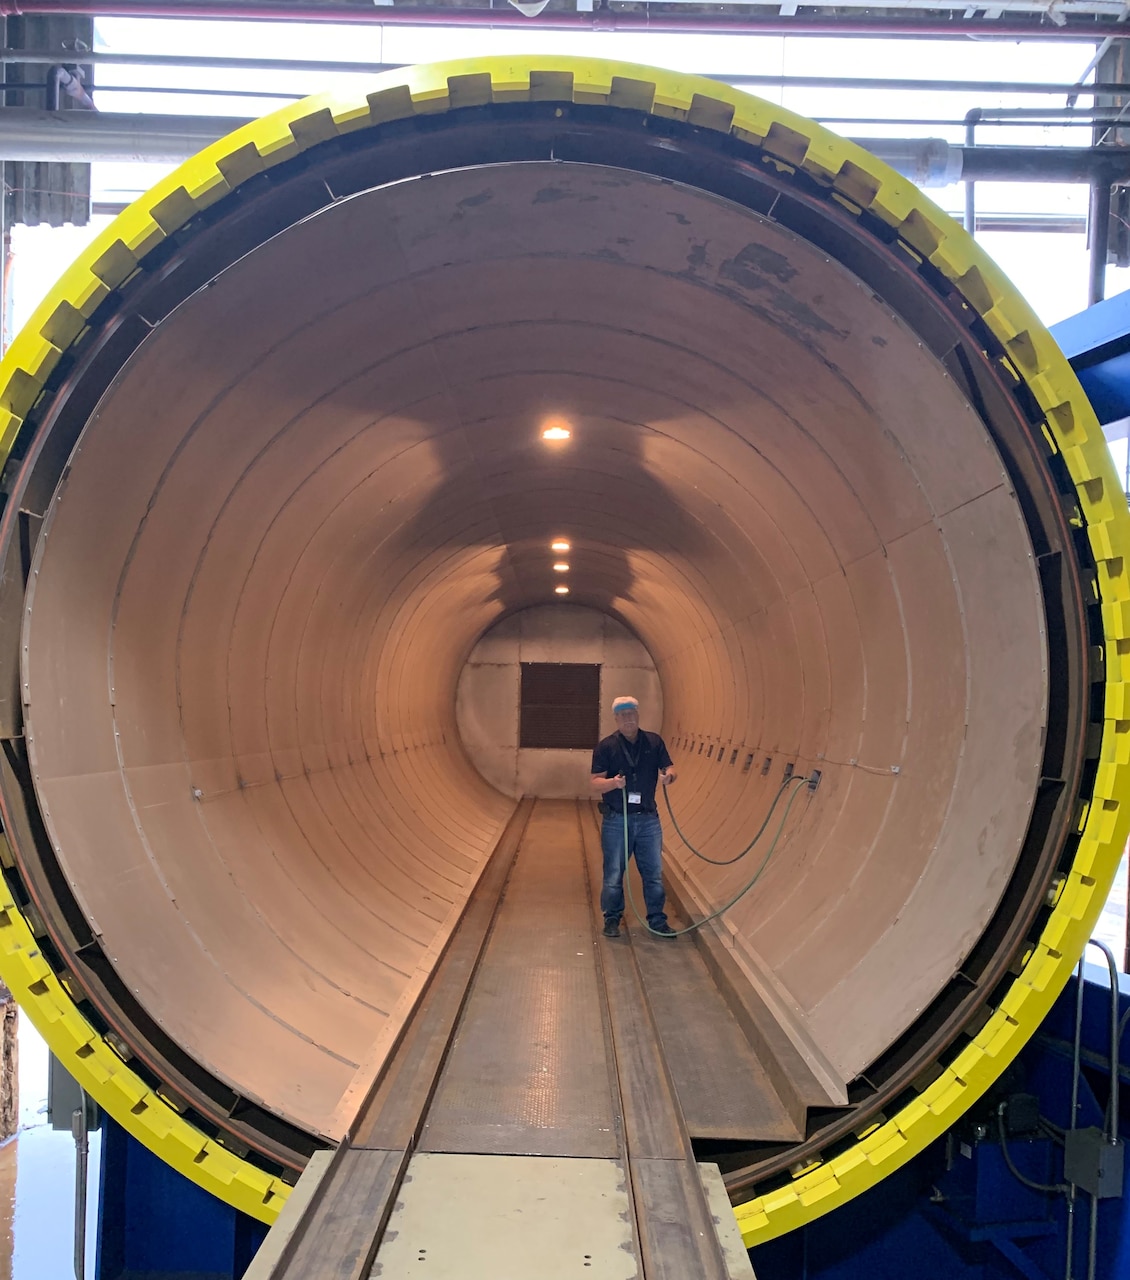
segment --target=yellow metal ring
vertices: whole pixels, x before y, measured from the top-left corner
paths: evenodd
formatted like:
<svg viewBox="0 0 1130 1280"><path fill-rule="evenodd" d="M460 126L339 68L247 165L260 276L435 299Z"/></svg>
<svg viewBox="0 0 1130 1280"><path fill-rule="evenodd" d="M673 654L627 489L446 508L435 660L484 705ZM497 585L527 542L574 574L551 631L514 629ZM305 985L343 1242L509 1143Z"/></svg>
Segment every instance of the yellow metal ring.
<svg viewBox="0 0 1130 1280"><path fill-rule="evenodd" d="M63 276L13 343L0 367L0 462L6 456L54 366L104 298L131 276L145 256L194 216L253 176L322 142L390 121L490 103L560 101L641 110L732 135L832 189L844 207L874 213L943 274L984 319L1046 416L1046 436L1069 468L1096 564L1105 638L1106 700L1099 767L1073 864L1041 937L1013 985L978 1035L924 1093L842 1153L798 1175L791 1184L736 1208L745 1244L759 1244L811 1220L874 1185L940 1136L996 1079L1039 1025L1072 972L1106 900L1130 826L1130 577L1130 515L1095 415L1060 350L1006 278L969 236L910 183L862 149L785 109L698 77L604 60L538 56L434 64L382 75L365 97L314 96L241 128L188 161L118 217ZM0 907L0 974L61 1061L108 1113L161 1158L231 1205L272 1222L289 1191L286 1185L209 1139L156 1095L93 1029L43 958L26 921L5 889Z"/></svg>

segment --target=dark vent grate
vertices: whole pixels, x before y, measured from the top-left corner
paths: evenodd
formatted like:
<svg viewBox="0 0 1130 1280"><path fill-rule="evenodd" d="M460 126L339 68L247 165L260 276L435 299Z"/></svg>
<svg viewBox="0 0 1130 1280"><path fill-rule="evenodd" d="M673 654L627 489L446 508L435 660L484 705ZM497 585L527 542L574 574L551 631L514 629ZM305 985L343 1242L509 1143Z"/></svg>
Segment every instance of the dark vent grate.
<svg viewBox="0 0 1130 1280"><path fill-rule="evenodd" d="M525 748L588 749L595 747L599 737L599 709L600 665L591 664L522 663L521 669L520 747Z"/></svg>

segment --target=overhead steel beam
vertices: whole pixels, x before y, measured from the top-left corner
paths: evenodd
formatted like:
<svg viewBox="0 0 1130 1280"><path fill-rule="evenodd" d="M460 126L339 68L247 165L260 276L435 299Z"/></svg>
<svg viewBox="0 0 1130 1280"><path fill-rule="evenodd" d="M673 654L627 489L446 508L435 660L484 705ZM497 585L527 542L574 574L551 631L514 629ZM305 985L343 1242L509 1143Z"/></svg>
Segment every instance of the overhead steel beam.
<svg viewBox="0 0 1130 1280"><path fill-rule="evenodd" d="M1130 82L1108 82L1087 84L1039 81L832 76L723 74L709 74L704 77L741 88L804 88L1033 95L1089 97L1103 94L1130 95ZM196 56L84 52L69 55L85 64L154 68L168 68L374 75L402 68L403 64L371 61L321 60L217 56ZM52 65L68 62L68 56L57 51L5 48L0 51L0 63ZM1008 114L1008 109L985 109L985 116ZM1019 108L1016 112L1039 110L1035 108Z"/></svg>
<svg viewBox="0 0 1130 1280"><path fill-rule="evenodd" d="M942 38L1083 40L1130 39L1130 32L1115 19L1122 5L1112 5L1110 18L1096 20L1096 14L1069 16L1070 2L1058 7L1055 21L1034 12L1030 21L936 16L937 10L927 10L930 18L888 18L800 17L783 15L776 0L768 13L739 18L712 18L701 13L665 15L648 12L576 12L569 10L547 10L529 18L514 8L505 9L388 5L361 7L346 3L290 4L276 0L187 0L0 0L0 16L60 15L65 14L185 19L217 19L317 23L545 29L816 36L895 36Z"/></svg>

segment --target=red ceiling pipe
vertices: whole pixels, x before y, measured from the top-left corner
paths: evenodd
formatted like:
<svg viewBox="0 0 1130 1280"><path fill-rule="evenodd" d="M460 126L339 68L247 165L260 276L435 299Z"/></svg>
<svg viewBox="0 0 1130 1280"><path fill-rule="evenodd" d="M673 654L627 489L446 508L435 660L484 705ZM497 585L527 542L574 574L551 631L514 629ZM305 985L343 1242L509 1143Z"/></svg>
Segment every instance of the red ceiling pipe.
<svg viewBox="0 0 1130 1280"><path fill-rule="evenodd" d="M1040 19L1030 22L957 19L950 21L781 17L778 13L743 18L712 18L697 14L652 15L645 13L580 13L549 10L529 19L514 9L409 7L296 4L249 0L227 3L218 0L190 0L186 2L151 0L0 0L0 17L76 15L80 16L250 20L317 23L361 23L379 25L546 28L568 30L668 32L682 34L715 34L954 38L1100 41L1104 38L1129 39L1128 27L1087 19L1067 19L1062 27Z"/></svg>

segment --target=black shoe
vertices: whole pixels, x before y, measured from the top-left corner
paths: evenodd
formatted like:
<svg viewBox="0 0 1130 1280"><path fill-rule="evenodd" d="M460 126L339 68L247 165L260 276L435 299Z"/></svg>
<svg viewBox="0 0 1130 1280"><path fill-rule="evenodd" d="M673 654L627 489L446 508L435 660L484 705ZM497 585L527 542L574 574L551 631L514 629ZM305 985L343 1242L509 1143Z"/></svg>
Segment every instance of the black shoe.
<svg viewBox="0 0 1130 1280"><path fill-rule="evenodd" d="M673 938L678 936L676 931L672 928L668 922L664 921L660 926L649 926L650 931L653 935L657 935L666 938Z"/></svg>
<svg viewBox="0 0 1130 1280"><path fill-rule="evenodd" d="M603 937L614 938L620 936L620 922L617 920L606 919L604 924L603 933Z"/></svg>

